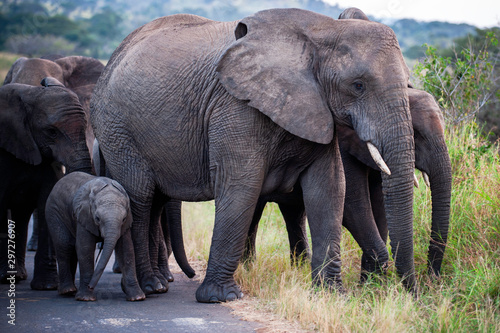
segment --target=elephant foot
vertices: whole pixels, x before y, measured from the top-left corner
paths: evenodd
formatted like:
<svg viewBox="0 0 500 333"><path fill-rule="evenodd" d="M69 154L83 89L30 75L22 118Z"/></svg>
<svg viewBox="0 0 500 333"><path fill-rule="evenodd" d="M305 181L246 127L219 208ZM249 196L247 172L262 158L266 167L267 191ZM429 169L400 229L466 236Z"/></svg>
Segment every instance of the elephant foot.
<svg viewBox="0 0 500 333"><path fill-rule="evenodd" d="M71 283L61 284L58 288L58 293L59 295L70 296L74 296L77 291L77 289L73 282L69 282Z"/></svg>
<svg viewBox="0 0 500 333"><path fill-rule="evenodd" d="M169 282L174 282L174 278L173 275L170 270L168 264L166 265L159 265L158 270L159 268L159 273Z"/></svg>
<svg viewBox="0 0 500 333"><path fill-rule="evenodd" d="M146 297L146 296L137 283L131 285L124 283L123 279L122 278L121 285L122 290L126 295L126 300L129 301L141 301L147 298Z"/></svg>
<svg viewBox="0 0 500 333"><path fill-rule="evenodd" d="M216 282L211 281L206 278L197 290L196 293L196 298L198 302L205 303L215 303L231 301L238 299L243 297L243 294L237 284L231 278L231 281L224 284L220 284Z"/></svg>
<svg viewBox="0 0 500 333"><path fill-rule="evenodd" d="M342 294L346 294L346 290L343 286L342 280L340 274L336 274L332 276L326 276L319 274L315 274L317 275L313 275L312 284L312 289L319 288L325 288L331 292L336 292Z"/></svg>
<svg viewBox="0 0 500 333"><path fill-rule="evenodd" d="M30 285L32 290L54 290L58 289L59 281L57 274L54 275L48 275L43 277L39 277L35 276L31 282Z"/></svg>
<svg viewBox="0 0 500 333"><path fill-rule="evenodd" d="M373 259L365 260L364 255L362 259L362 264L360 278L360 283L364 283L368 280L370 276L375 275L382 276L386 274L389 265L387 260L381 260Z"/></svg>
<svg viewBox="0 0 500 333"><path fill-rule="evenodd" d="M81 301L96 301L97 299L95 295L93 290L89 290L88 288L83 288L81 287L79 291L76 293L75 298L76 300Z"/></svg>
<svg viewBox="0 0 500 333"><path fill-rule="evenodd" d="M114 261L116 262L114 262L112 270L113 270L113 273L118 273L116 274L122 273L122 271L117 260Z"/></svg>
<svg viewBox="0 0 500 333"><path fill-rule="evenodd" d="M166 293L168 290L168 282L166 285L162 284L160 280L153 274L149 275L145 275L139 278L139 283L143 292L147 295L155 293Z"/></svg>
<svg viewBox="0 0 500 333"><path fill-rule="evenodd" d="M3 268L0 274L0 283L5 284L11 284L14 280L14 283L17 283L23 280L26 280L28 276L27 272L24 266L18 266L16 269L12 270L4 270ZM14 273L9 273L11 272L16 272Z"/></svg>

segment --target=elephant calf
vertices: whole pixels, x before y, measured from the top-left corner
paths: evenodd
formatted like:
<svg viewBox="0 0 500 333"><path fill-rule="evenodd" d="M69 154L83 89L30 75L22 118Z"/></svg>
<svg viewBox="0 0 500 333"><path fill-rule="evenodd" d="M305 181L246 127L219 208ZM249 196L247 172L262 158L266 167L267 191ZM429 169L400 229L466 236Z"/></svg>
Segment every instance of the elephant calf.
<svg viewBox="0 0 500 333"><path fill-rule="evenodd" d="M60 283L58 291L60 295L71 295L76 292L75 299L83 301L96 301L94 289L106 266L114 249L123 272L122 287L129 301L144 300L145 296L138 284L135 269L135 258L130 230L132 222L129 199L126 192L120 184L106 177L98 177L80 172L73 172L62 178L54 187L46 203L46 210L47 222L56 251ZM103 248L101 257L94 271L94 254L96 243L103 240ZM80 286L78 293L74 283L77 261L80 266Z"/></svg>

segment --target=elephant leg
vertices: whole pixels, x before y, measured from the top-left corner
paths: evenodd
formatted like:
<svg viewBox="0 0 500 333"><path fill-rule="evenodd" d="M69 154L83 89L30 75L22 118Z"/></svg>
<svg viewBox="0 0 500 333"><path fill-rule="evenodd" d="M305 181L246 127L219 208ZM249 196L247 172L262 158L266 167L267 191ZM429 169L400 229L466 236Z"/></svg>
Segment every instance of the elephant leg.
<svg viewBox="0 0 500 333"><path fill-rule="evenodd" d="M119 182L125 189L129 196L131 209L133 217L133 226L131 230L136 262L136 268L137 278L142 289L146 295L164 291L165 287L155 275L151 264L149 243L150 221L151 213L155 191L155 185L151 178L149 168L145 161L143 161L139 154L129 150L123 150L117 160L132 161L129 163L123 163L117 164L107 163L107 170L109 171L111 178ZM154 250L158 253L158 247Z"/></svg>
<svg viewBox="0 0 500 333"><path fill-rule="evenodd" d="M332 289L343 292L341 273L340 245L342 226L342 220L345 191L344 171L336 139L330 145L329 154L325 154L311 165L300 178L300 183L303 193L303 198L311 234L312 248L311 264L313 284L318 285L325 285Z"/></svg>
<svg viewBox="0 0 500 333"><path fill-rule="evenodd" d="M152 200L152 196L142 193L135 193L133 189L129 194L134 222L132 230L132 238L135 252L137 277L140 285L145 294L159 293L164 291L165 287L155 275L151 264L149 246L150 219L151 215ZM155 251L159 251L157 247Z"/></svg>
<svg viewBox="0 0 500 333"><path fill-rule="evenodd" d="M300 194L292 200L279 203L279 206L285 221L287 230L290 247L290 255L291 263L295 266L302 262L301 258L309 258L309 251L306 227L306 217L304 203L302 197L302 193L300 190Z"/></svg>
<svg viewBox="0 0 500 333"><path fill-rule="evenodd" d="M258 225L260 220L262 216L263 211L268 201L259 198L255 210L249 230L245 245L245 248L241 260L243 262L251 261L255 260L256 254L256 238L258 230Z"/></svg>
<svg viewBox="0 0 500 333"><path fill-rule="evenodd" d="M40 201L44 203L38 205L39 231L39 236L38 249L35 256L34 276L30 284L32 289L37 290L54 290L58 288L58 279L56 258L54 246L50 237L45 216L45 207L46 197Z"/></svg>
<svg viewBox="0 0 500 333"><path fill-rule="evenodd" d="M154 274L164 287L156 291L158 293L163 293L168 291L168 278L164 276L159 267L159 263L160 249L165 249L163 242L163 233L161 228L160 221L162 214L164 204L164 200L162 200L160 195L156 195L153 201L150 224L149 237L149 248L151 264ZM166 256L163 252L161 256Z"/></svg>
<svg viewBox="0 0 500 333"><path fill-rule="evenodd" d="M77 263L77 258L75 246L75 238L68 242L68 239L61 240L57 239L53 239L54 245L56 249L57 263L58 265L59 281L58 293L61 295L75 295L77 289L74 283Z"/></svg>
<svg viewBox="0 0 500 333"><path fill-rule="evenodd" d="M29 241L27 245L27 250L30 251L36 251L38 246L38 214L36 210L35 210L32 215L32 219L33 223L32 228L32 234Z"/></svg>
<svg viewBox="0 0 500 333"><path fill-rule="evenodd" d="M118 259L117 261L115 257L115 262L114 262L112 270L113 272L118 274L122 273L122 271L118 262Z"/></svg>
<svg viewBox="0 0 500 333"><path fill-rule="evenodd" d="M125 232L125 233L117 242L115 249L116 259L122 269L122 275L121 286L123 291L126 295L127 301L135 301L144 300L146 297L139 285L136 274L135 259L133 244L130 229Z"/></svg>
<svg viewBox="0 0 500 333"><path fill-rule="evenodd" d="M384 241L381 237L372 210L373 206L370 200L369 173L369 168L352 156L348 154L343 154L343 159L346 181L346 192L344 210L343 224L350 232L363 251L361 262L361 274L360 281L365 282L369 274L375 272L380 273L387 264L389 257L387 249ZM380 209L377 205L376 209Z"/></svg>
<svg viewBox="0 0 500 333"><path fill-rule="evenodd" d="M245 246L245 242L260 193L260 186L263 182L259 175L251 176L255 170L245 170L249 173L239 172L248 176L246 182L231 179L229 170L225 170L224 174L229 176L224 179L219 179L216 184L218 188L217 193L223 193L224 195L215 199L216 211L212 241L205 279L196 292L196 298L198 302L209 303L231 301L244 296L234 280L234 273L238 265Z"/></svg>
<svg viewBox="0 0 500 333"><path fill-rule="evenodd" d="M78 260L80 275L80 281L78 290L75 296L75 299L81 301L96 301L97 299L93 289L88 288L94 272L94 256L96 241L96 237L89 233L89 232L77 230L76 251Z"/></svg>
<svg viewBox="0 0 500 333"><path fill-rule="evenodd" d="M30 210L23 207L17 206L11 210L11 217L14 228L13 230L15 231L14 248L9 245L9 250L15 249L16 264L14 269L10 268L9 271L15 271L16 282L23 280L26 280L28 275L26 269L25 265L26 249L28 229L29 221L31 214Z"/></svg>

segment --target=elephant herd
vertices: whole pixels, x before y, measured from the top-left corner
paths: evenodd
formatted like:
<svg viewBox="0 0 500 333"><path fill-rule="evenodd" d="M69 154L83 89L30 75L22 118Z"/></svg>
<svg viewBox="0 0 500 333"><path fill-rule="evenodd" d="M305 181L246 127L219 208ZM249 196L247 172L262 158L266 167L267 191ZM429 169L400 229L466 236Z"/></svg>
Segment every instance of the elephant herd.
<svg viewBox="0 0 500 333"><path fill-rule="evenodd" d="M336 19L300 9L269 9L235 22L218 22L192 15L180 14L159 18L137 29L124 39L105 66L95 59L84 57L19 58L11 68L0 91L0 173L0 215L16 222L16 281L28 278L24 266L28 221L34 210L39 214L39 240L31 289L57 289L62 294L75 294L78 300L95 300L93 290L114 248L122 274L122 287L129 300L143 300L147 294L166 292L172 277L167 264L171 248L185 273L194 276L183 251L180 210L181 202L215 200L215 221L206 276L196 292L198 302L223 302L243 297L233 275L241 259L255 256L255 238L260 217L267 202L278 202L288 231L292 261L304 253L311 263L313 283L342 291L340 241L342 224L350 231L362 249L361 281L371 272L384 273L390 259L386 243L389 235L396 269L408 291L417 292L413 250L413 193L415 168L421 170L432 191L432 222L428 261L430 274L439 276L448 234L451 188L451 167L444 136L444 119L432 95L411 87L410 74L393 31L381 23L371 22L359 9L349 8ZM0 231L0 278L4 283L12 269L8 254L7 223L2 223ZM94 271L93 262L95 243L104 240L103 255ZM77 260L80 265L80 288L74 286ZM306 231L306 215L312 242L309 250Z"/></svg>

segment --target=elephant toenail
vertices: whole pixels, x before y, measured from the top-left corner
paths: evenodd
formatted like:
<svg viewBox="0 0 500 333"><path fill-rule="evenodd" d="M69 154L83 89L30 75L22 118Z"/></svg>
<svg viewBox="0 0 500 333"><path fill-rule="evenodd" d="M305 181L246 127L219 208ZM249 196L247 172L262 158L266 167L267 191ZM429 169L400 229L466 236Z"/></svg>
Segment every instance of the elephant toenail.
<svg viewBox="0 0 500 333"><path fill-rule="evenodd" d="M226 301L231 302L229 301L233 301L238 299L237 295L233 292L230 292L226 297Z"/></svg>

